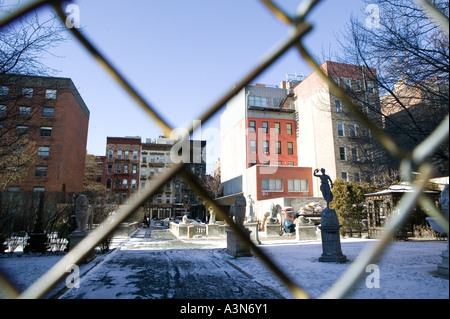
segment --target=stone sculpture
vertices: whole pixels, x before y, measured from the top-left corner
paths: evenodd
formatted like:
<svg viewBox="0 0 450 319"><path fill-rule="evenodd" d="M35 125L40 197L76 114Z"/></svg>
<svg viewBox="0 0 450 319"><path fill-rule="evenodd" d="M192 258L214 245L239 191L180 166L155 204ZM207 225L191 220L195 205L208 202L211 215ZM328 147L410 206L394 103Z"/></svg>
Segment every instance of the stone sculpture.
<svg viewBox="0 0 450 319"><path fill-rule="evenodd" d="M80 194L75 201L75 217L77 225L77 231L85 232L87 230L87 226L89 217L89 212L91 211L89 208L89 201L86 195Z"/></svg>
<svg viewBox="0 0 450 319"><path fill-rule="evenodd" d="M208 207L209 217L209 224L215 224L216 222L216 214L212 206L210 206Z"/></svg>
<svg viewBox="0 0 450 319"><path fill-rule="evenodd" d="M246 200L244 196L242 195L238 195L235 200L235 203L231 205L230 209L230 213L229 215L231 219L234 217L234 220L238 227L244 227L243 225L245 220L246 210Z"/></svg>
<svg viewBox="0 0 450 319"><path fill-rule="evenodd" d="M332 186L333 188L333 183L330 177L326 174L325 173L325 169L321 168L322 175L316 173L320 172L319 171L319 169L315 169L314 171L314 175L315 177L319 177L321 180L321 184L320 189L324 198L325 199L327 203L327 207L329 207L329 203L333 200L333 195L331 191ZM330 186L331 183L331 188Z"/></svg>

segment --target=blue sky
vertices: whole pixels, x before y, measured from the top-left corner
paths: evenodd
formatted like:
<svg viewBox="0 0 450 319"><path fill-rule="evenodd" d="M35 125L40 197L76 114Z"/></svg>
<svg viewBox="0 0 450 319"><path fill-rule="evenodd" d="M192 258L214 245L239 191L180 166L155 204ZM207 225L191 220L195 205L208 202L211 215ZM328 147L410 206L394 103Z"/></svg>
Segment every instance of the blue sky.
<svg viewBox="0 0 450 319"><path fill-rule="evenodd" d="M289 33L288 27L277 20L261 2L256 0L220 0L164 1L132 0L128 1L104 0L82 0L75 2L80 10L80 21L83 33L96 44L107 57L152 105L156 107L173 127L183 127L196 118L222 94L258 63L267 52ZM87 148L88 154L105 155L106 136L140 136L144 139L158 137L161 133L159 127L150 120L94 60L74 38L53 51L55 56L46 56L44 62L49 66L60 71L56 76L71 77L91 112ZM336 53L339 48L334 37L348 23L351 13L360 14L364 8L361 0L330 0L319 3L307 20L313 24L313 30L304 40L312 54ZM292 49L258 78L256 82L278 85L285 77L286 72L308 75L311 71L307 65L300 59L297 51ZM208 139L212 148L208 153L209 170L220 155L218 135L202 137ZM293 15L296 10L299 0L281 0L276 2ZM218 131L220 117L216 116L202 127L203 132L209 127Z"/></svg>

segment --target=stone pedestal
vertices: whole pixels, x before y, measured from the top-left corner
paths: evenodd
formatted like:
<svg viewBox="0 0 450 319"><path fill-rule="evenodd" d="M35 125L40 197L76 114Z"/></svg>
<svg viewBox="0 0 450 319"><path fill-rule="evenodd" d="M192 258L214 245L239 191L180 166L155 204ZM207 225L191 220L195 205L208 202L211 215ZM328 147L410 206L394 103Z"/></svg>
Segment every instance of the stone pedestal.
<svg viewBox="0 0 450 319"><path fill-rule="evenodd" d="M90 232L88 231L83 232L81 231L73 231L68 237L69 244L68 245L68 250L70 251L81 242L84 238L88 236ZM81 261L81 263L88 263L93 260L96 256L95 257L94 249L92 249Z"/></svg>
<svg viewBox="0 0 450 319"><path fill-rule="evenodd" d="M314 226L306 226L296 225L296 240L316 240L317 238L316 231L316 227Z"/></svg>
<svg viewBox="0 0 450 319"><path fill-rule="evenodd" d="M230 229L226 229L227 241L227 246L226 253L236 258L237 257L250 257L252 256L249 245L245 242L244 242L236 235L234 231ZM248 237L249 239L251 231L246 228L242 228Z"/></svg>
<svg viewBox="0 0 450 319"><path fill-rule="evenodd" d="M219 236L219 224L207 224L206 227L206 236L210 237L214 237Z"/></svg>
<svg viewBox="0 0 450 319"><path fill-rule="evenodd" d="M261 241L259 239L258 231L259 225L257 222L247 222L249 223L244 223L244 226L250 230L250 240L256 245L262 244L261 243Z"/></svg>
<svg viewBox="0 0 450 319"><path fill-rule="evenodd" d="M323 253L319 259L319 262L334 262L343 263L347 262L346 256L342 254L341 247L339 230L341 226L339 224L336 212L332 209L327 208L322 212L321 221L321 226L319 226L321 233Z"/></svg>
<svg viewBox="0 0 450 319"><path fill-rule="evenodd" d="M279 236L280 234L280 224L278 223L267 223L266 222L265 227L266 236Z"/></svg>

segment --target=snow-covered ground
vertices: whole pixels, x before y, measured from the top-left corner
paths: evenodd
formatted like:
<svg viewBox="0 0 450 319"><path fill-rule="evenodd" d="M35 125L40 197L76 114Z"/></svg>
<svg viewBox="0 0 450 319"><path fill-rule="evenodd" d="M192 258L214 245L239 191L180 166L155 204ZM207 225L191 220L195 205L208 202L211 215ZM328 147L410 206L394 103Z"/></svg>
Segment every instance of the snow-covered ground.
<svg viewBox="0 0 450 319"><path fill-rule="evenodd" d="M377 263L379 286L367 287L365 277L348 297L356 299L449 299L449 281L436 276L437 265L442 262L441 253L446 249L447 241L413 241L409 242L393 242ZM351 264L324 263L317 261L322 252L321 241L298 241L294 239L277 239L261 238L262 242L261 248L299 285L305 289L311 297L316 298L326 291L345 271ZM196 249L202 249L201 253L224 261L222 268L230 267L244 273L246 278L272 291L285 298L292 298L289 291L263 264L257 256L234 258L225 253L226 240L200 240L171 241L171 249L176 248L177 257L189 260ZM17 253L0 255L0 268L20 290L24 289L60 259L62 255L49 254L40 256ZM81 266L81 286L84 278L88 278L108 265L106 261L114 259L115 254L127 252L139 254L140 258L148 258L148 263L152 262L153 252L166 249L164 245L152 243L147 245L145 238L116 238L116 245L125 240L115 251L105 255L98 254L96 259L89 264ZM341 239L343 253L352 262L366 246L374 243L374 240L353 239ZM137 270L125 268L117 273L112 289L122 292L127 285L130 277ZM61 282L48 297L54 297L56 292L64 288L66 283ZM129 292L126 298L133 298L133 293Z"/></svg>

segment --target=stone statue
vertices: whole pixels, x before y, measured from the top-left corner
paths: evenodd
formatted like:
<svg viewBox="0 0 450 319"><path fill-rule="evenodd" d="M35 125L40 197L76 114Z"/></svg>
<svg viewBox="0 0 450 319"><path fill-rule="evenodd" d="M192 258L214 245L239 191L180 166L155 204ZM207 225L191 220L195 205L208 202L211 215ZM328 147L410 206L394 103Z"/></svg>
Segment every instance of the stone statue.
<svg viewBox="0 0 450 319"><path fill-rule="evenodd" d="M184 215L182 218L182 224L192 224L193 222L188 219L187 215Z"/></svg>
<svg viewBox="0 0 450 319"><path fill-rule="evenodd" d="M244 227L243 225L245 220L246 210L246 200L244 196L242 195L238 195L235 200L235 203L231 205L230 210L230 215L229 213L230 218L234 218L235 223L240 227Z"/></svg>
<svg viewBox="0 0 450 319"><path fill-rule="evenodd" d="M75 217L77 225L77 231L85 232L87 229L87 225L89 217L89 212L91 212L91 210L89 210L89 201L86 195L81 194L76 198L75 203Z"/></svg>
<svg viewBox="0 0 450 319"><path fill-rule="evenodd" d="M276 223L278 220L278 215L281 215L282 208L281 207L279 204L275 205L272 203L271 207L270 218L269 222Z"/></svg>
<svg viewBox="0 0 450 319"><path fill-rule="evenodd" d="M249 214L250 222L253 223L254 221L254 213L253 208L254 200L252 199L250 194L248 195L249 209Z"/></svg>
<svg viewBox="0 0 450 319"><path fill-rule="evenodd" d="M209 220L209 224L215 224L216 222L216 214L212 206L210 206L208 207L209 217L210 215Z"/></svg>
<svg viewBox="0 0 450 319"><path fill-rule="evenodd" d="M321 184L320 189L324 198L325 199L327 203L327 207L329 208L329 204L333 199L333 195L331 191L332 186L333 188L333 183L331 179L328 175L325 174L325 169L321 168L322 175L316 174L319 172L319 168L314 170L314 175L315 177L319 177L321 180ZM330 186L331 183L331 188Z"/></svg>

